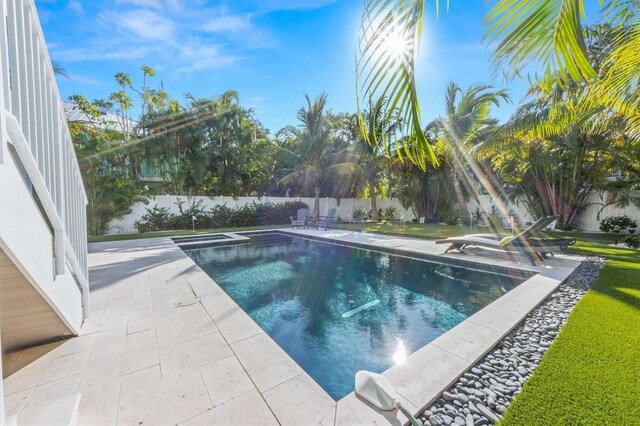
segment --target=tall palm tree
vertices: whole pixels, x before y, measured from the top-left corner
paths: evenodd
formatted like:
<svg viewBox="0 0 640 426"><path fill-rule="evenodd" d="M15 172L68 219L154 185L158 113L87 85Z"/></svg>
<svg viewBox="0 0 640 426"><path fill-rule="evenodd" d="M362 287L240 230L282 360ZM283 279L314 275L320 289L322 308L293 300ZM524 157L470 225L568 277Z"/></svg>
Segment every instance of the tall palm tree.
<svg viewBox="0 0 640 426"><path fill-rule="evenodd" d="M461 186L466 186L468 194L474 192L470 177L483 181L483 174L475 163L470 154L472 148L480 143L495 131L497 122L490 115L490 105L499 105L501 101L509 101L509 97L505 90L493 90L493 86L476 84L464 90L452 82L447 88L445 97L446 101L446 116L436 119L435 124L441 131L441 136L444 146L448 148L452 166L452 181L463 222L470 217L466 201ZM466 172L467 168L471 169L470 176Z"/></svg>
<svg viewBox="0 0 640 426"><path fill-rule="evenodd" d="M354 162L337 160L341 156L332 150L331 141L331 130L327 120L327 115L325 111L327 99L327 94L321 94L312 102L308 95L305 95L307 105L299 110L297 116L300 122L300 126L287 126L279 131L277 135L293 139L296 143L294 149L288 149L277 144L278 152L294 166L280 171L285 175L279 179L279 184L297 183L307 193L313 190L314 196L314 206L312 216L316 218L320 215L319 207L320 191L322 181L335 176L345 177L354 172Z"/></svg>
<svg viewBox="0 0 640 426"><path fill-rule="evenodd" d="M370 101L368 110L356 116L358 122L359 136L356 145L356 155L358 159L358 169L368 188L371 202L372 219L379 220L376 192L381 175L387 168L389 164L389 157L386 153L384 147L395 144L395 136L402 128L402 118L387 113L388 100L382 97L374 102Z"/></svg>

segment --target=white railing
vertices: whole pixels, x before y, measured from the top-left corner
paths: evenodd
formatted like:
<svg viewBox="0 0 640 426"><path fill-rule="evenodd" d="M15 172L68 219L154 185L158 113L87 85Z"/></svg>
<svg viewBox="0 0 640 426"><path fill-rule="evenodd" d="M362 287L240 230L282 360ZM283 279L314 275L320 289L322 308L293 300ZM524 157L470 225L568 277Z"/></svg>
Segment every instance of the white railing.
<svg viewBox="0 0 640 426"><path fill-rule="evenodd" d="M0 92L0 116L9 136L9 140L28 175L35 193L53 230L56 273L63 273L66 261L70 264L82 290L85 316L89 313L86 214L87 200L77 160L48 52L33 0L0 0L0 75L2 86Z"/></svg>

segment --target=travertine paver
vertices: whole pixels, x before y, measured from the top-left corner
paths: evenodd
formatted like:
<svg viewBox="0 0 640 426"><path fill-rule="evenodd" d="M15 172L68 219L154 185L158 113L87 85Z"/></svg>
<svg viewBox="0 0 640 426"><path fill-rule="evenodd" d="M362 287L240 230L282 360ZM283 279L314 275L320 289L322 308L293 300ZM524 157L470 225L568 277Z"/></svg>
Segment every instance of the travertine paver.
<svg viewBox="0 0 640 426"><path fill-rule="evenodd" d="M36 359L4 381L8 415L81 392L80 424L302 424L401 424L405 420L396 412L382 412L373 408L352 393L336 403L198 267L169 238L98 244L90 246L90 282L92 301L92 317L83 324L80 336L64 342L23 351L4 359L14 368ZM465 255L446 255L503 266L527 268L541 273L496 301L445 335L408 357L403 364L394 366L385 372L400 394L401 399L409 410L416 412L467 368L470 360L479 356L498 338L507 332L548 294L574 269L576 263L565 259L554 259L539 267L532 267L523 259L496 258L482 249ZM297 233L339 240L420 253L439 254L444 249L430 241L337 231L302 230ZM198 296L201 302L185 307L177 307L175 302Z"/></svg>

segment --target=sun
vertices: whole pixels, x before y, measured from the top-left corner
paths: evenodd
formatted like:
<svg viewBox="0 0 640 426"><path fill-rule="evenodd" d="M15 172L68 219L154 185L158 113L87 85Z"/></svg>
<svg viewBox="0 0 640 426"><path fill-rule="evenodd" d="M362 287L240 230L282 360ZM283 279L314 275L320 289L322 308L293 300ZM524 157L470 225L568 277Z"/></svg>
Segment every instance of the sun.
<svg viewBox="0 0 640 426"><path fill-rule="evenodd" d="M381 44L384 53L394 59L401 59L407 56L410 52L411 46L410 39L407 35L406 31L399 27L390 27L384 37Z"/></svg>

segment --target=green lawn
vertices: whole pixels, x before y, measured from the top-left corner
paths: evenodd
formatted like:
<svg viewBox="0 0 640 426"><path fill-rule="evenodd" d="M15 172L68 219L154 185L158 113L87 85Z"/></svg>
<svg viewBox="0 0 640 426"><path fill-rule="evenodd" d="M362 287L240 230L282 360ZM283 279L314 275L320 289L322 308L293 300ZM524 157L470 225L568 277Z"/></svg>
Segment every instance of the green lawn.
<svg viewBox="0 0 640 426"><path fill-rule="evenodd" d="M500 425L513 425L534 424L547 425L608 424L614 425L639 424L640 420L640 325L640 252L621 248L611 248L602 242L616 238L609 236L579 239L572 251L583 254L605 256L607 262L598 279L591 289L576 306L558 337L544 356L539 366L506 412Z"/></svg>

